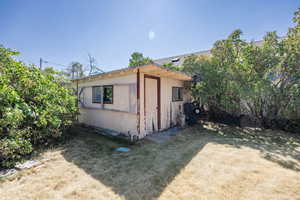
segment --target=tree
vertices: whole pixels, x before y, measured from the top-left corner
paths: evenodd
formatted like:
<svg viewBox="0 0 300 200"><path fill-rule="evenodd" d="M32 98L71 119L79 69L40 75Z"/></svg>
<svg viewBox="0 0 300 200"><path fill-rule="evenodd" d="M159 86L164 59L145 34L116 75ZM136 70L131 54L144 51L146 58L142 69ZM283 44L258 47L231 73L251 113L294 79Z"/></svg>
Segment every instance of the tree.
<svg viewBox="0 0 300 200"><path fill-rule="evenodd" d="M296 23L295 27L291 28L285 38L279 38L275 32L270 32L265 35L262 46L258 46L253 42L248 43L241 39L242 30L237 30L230 34L227 39L216 41L212 50L212 57L207 59L196 56L191 56L186 59L183 65L183 71L193 75L201 75L201 81L197 83L192 90L195 98L201 98L202 102L206 104L210 107L214 107L232 113L248 113L263 123L269 119L290 118L295 117L300 107L300 9L295 13L294 22Z"/></svg>
<svg viewBox="0 0 300 200"><path fill-rule="evenodd" d="M164 62L163 67L176 71L180 71L178 72L182 71L182 67L181 66L177 66L175 65L171 62L169 63L165 63Z"/></svg>
<svg viewBox="0 0 300 200"><path fill-rule="evenodd" d="M63 79L65 79L65 74L67 74L63 71L57 71L55 68L51 67L45 67L41 72L45 75L52 75L57 77L57 78L59 77Z"/></svg>
<svg viewBox="0 0 300 200"><path fill-rule="evenodd" d="M129 67L133 67L149 64L154 62L148 57L144 57L142 53L136 52L135 52L131 54L131 58L129 60Z"/></svg>
<svg viewBox="0 0 300 200"><path fill-rule="evenodd" d="M226 91L226 83L225 85L226 79L225 73L220 70L215 59L213 58L203 56L191 55L186 58L184 62L182 71L193 76L195 81L191 90L193 95L195 99L201 99L202 103L207 105L211 108L215 107L224 109L224 99Z"/></svg>
<svg viewBox="0 0 300 200"><path fill-rule="evenodd" d="M23 63L15 60L14 56L18 55L19 53L0 46L0 168L5 167L12 167L16 162L21 160L25 156L29 154L39 145L44 145L61 137L62 134L73 122L77 113L76 99L71 90L61 86L61 80L47 70L47 73L35 67L28 67Z"/></svg>
<svg viewBox="0 0 300 200"><path fill-rule="evenodd" d="M78 62L71 62L70 66L66 69L65 73L64 73L68 78L75 79L81 78L85 76L85 71L83 65Z"/></svg>
<svg viewBox="0 0 300 200"><path fill-rule="evenodd" d="M58 73L53 67L44 67L46 68L42 69L42 72L45 74L50 74L54 75Z"/></svg>

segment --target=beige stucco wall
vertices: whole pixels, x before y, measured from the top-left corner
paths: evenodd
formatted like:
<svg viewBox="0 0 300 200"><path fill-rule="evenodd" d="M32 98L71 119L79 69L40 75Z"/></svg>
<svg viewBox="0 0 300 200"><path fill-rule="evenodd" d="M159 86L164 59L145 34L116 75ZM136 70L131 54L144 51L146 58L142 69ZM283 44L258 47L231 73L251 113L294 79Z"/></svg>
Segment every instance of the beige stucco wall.
<svg viewBox="0 0 300 200"><path fill-rule="evenodd" d="M163 130L169 128L178 124L178 118L181 112L182 114L183 112L183 106L184 102L188 101L188 96L185 91L184 94L184 100L182 101L172 102L172 87L183 87L184 85L184 81L178 80L173 79L164 77L160 77L161 79L161 130ZM144 137L147 134L145 130L145 125L144 104L144 73L141 73L140 78L140 102L141 106L140 113L140 138ZM148 96L145 98L156 98L156 96Z"/></svg>
<svg viewBox="0 0 300 200"><path fill-rule="evenodd" d="M172 87L183 87L183 81L166 78L161 78L161 129L166 129L175 125L179 123L179 117L180 113L183 113L183 105L184 101L179 101L173 102L172 99Z"/></svg>
<svg viewBox="0 0 300 200"><path fill-rule="evenodd" d="M84 87L83 91L81 95L81 99L84 103L84 107L80 106L80 110L79 121L86 124L113 130L126 134L129 133L132 135L137 135L137 122L136 81L136 73L126 75L90 81L86 81L79 84L79 91ZM106 104L92 103L92 86L100 86L103 85L113 85L113 104Z"/></svg>
<svg viewBox="0 0 300 200"><path fill-rule="evenodd" d="M142 139L146 134L145 128L144 95L144 73L140 72L140 99L138 103L137 98L137 73L133 73L114 77L107 77L96 80L80 82L79 85L79 92L82 87L86 88L82 92L84 107L80 107L80 112L79 121L86 124L113 130L123 133L137 136ZM161 130L169 128L178 124L179 116L183 111L183 104L186 100L187 95L184 95L184 101L172 102L172 87L183 87L185 82L165 77L161 77L161 89L160 93L161 97ZM113 100L113 104L106 104L102 105L97 103L92 103L92 86L97 86L99 85L114 85ZM148 96L145 98L158 98L155 96ZM139 111L140 115L137 115Z"/></svg>
<svg viewBox="0 0 300 200"><path fill-rule="evenodd" d="M108 129L116 131L121 133L133 135L137 135L137 122L136 124L137 115L135 114L125 113L113 111L105 110L93 109L89 109L81 108L80 110L80 114L79 118L80 122L90 125L94 126Z"/></svg>

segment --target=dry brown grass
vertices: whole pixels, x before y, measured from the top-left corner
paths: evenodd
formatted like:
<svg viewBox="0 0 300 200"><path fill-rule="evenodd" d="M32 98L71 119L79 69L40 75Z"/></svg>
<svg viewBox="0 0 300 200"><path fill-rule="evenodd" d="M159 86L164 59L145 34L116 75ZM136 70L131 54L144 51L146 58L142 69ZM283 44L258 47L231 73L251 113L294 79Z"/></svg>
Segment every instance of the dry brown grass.
<svg viewBox="0 0 300 200"><path fill-rule="evenodd" d="M128 153L119 153L112 150L121 145L104 137L89 133L85 130L62 147L45 153L43 157L51 159L40 167L25 171L15 177L0 183L0 199L127 199L235 199L300 199L300 140L275 131L260 131L223 127L213 124L207 124L204 129L199 126L185 129L181 134L172 137L170 141L164 144L159 144L143 141L131 147L132 151Z"/></svg>

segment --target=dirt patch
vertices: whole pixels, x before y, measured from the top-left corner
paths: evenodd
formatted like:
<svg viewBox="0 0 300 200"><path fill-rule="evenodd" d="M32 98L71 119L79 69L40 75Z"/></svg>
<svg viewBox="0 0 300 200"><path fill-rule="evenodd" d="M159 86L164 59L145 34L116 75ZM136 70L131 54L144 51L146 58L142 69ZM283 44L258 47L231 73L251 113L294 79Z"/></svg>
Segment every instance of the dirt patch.
<svg viewBox="0 0 300 200"><path fill-rule="evenodd" d="M6 199L126 199L238 199L300 199L300 140L277 132L234 128L209 123L203 127L197 126L183 130L180 134L171 137L169 141L162 144L148 141L142 141L131 147L132 151L126 153L116 152L114 148L125 145L95 134L90 134L86 130L71 140L61 148L46 152L43 157L51 159L41 167L33 170L25 170L23 174L0 183L1 198Z"/></svg>

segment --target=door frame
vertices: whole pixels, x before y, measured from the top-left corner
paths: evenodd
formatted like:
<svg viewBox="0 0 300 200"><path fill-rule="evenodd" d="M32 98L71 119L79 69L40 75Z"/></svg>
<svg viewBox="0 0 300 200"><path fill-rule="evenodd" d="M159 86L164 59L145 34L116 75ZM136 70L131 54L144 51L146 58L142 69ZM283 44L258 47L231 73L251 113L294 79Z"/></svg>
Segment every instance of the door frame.
<svg viewBox="0 0 300 200"><path fill-rule="evenodd" d="M161 128L161 78L152 75L144 74L144 119L146 124L146 78L154 79L157 80L157 122L158 132ZM145 128L146 130L146 125Z"/></svg>

